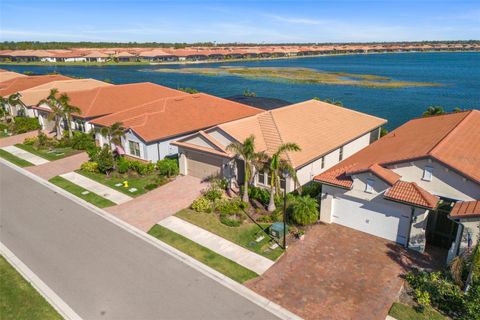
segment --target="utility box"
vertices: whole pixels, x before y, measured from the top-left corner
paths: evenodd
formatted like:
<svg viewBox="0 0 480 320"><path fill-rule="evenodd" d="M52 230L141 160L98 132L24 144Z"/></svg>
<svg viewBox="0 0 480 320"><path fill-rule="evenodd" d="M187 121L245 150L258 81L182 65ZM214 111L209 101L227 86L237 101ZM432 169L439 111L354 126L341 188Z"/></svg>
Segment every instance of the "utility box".
<svg viewBox="0 0 480 320"><path fill-rule="evenodd" d="M284 226L283 222L274 222L270 227L270 235L278 239L283 238L284 234ZM288 231L288 226L286 227L287 231Z"/></svg>

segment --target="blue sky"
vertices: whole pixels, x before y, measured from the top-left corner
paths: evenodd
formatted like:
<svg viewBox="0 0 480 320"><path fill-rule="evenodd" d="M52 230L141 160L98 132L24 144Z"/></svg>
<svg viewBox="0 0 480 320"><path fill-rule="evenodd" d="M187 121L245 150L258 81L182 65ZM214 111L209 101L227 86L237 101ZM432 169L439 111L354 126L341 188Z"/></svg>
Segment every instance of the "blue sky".
<svg viewBox="0 0 480 320"><path fill-rule="evenodd" d="M234 42L263 42L270 43L293 42L347 42L439 40L457 40L480 39L480 0L469 1L455 0L446 1L422 0L345 1L341 0L323 1L247 1L243 0L225 1L112 1L69 0L57 1L0 0L0 41L15 41L26 40L49 41L120 41L195 42L199 41Z"/></svg>

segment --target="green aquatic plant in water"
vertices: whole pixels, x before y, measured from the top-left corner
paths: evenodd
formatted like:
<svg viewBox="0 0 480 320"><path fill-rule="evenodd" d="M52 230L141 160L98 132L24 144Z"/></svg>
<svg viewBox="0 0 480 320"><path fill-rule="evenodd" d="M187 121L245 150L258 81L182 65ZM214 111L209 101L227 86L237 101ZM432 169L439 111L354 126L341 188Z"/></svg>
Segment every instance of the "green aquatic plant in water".
<svg viewBox="0 0 480 320"><path fill-rule="evenodd" d="M439 86L440 84L428 82L414 82L393 80L387 77L367 74L354 74L342 72L331 72L321 71L309 68L283 67L242 67L222 66L217 68L181 68L177 69L161 68L156 70L157 72L168 73L174 73L195 74L213 76L231 75L254 79L263 79L271 81L284 81L298 83L327 84L332 85L346 85L381 88L397 88L408 87L431 86Z"/></svg>

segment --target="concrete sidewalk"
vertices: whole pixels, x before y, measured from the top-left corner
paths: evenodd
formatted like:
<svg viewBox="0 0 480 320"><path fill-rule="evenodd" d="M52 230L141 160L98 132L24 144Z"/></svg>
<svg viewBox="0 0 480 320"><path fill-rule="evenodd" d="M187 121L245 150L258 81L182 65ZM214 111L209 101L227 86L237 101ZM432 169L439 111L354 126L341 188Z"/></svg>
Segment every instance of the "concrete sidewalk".
<svg viewBox="0 0 480 320"><path fill-rule="evenodd" d="M43 164L43 165L27 167L26 169L32 173L46 180L48 180L56 176L71 172L77 169L79 169L82 163L88 161L88 155L84 152L77 154Z"/></svg>
<svg viewBox="0 0 480 320"><path fill-rule="evenodd" d="M247 268L261 275L271 267L275 262L255 253L212 233L183 220L173 216L172 216L158 222L158 224L187 238Z"/></svg>
<svg viewBox="0 0 480 320"><path fill-rule="evenodd" d="M3 150L10 153L19 158L27 161L33 164L34 165L41 165L49 162L49 161L43 158L26 151L15 146L7 146L0 148Z"/></svg>
<svg viewBox="0 0 480 320"><path fill-rule="evenodd" d="M60 175L60 176L65 179L88 190L101 196L117 204L121 204L132 200L132 197L131 197L102 184L88 178L75 172L70 172Z"/></svg>

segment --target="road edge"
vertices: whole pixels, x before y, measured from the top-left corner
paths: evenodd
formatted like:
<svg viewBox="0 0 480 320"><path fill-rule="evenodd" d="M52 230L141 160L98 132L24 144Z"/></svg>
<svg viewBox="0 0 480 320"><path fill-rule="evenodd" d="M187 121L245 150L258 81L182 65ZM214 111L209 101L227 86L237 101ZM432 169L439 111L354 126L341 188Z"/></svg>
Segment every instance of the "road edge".
<svg viewBox="0 0 480 320"><path fill-rule="evenodd" d="M66 320L81 320L82 318L62 299L46 284L12 252L0 241L0 253L7 261L27 282L31 284L38 293Z"/></svg>
<svg viewBox="0 0 480 320"><path fill-rule="evenodd" d="M5 160L0 157L0 162L20 173L45 186L55 192L90 210L101 217L132 234L142 239L161 250L165 252L208 277L233 291L255 304L263 308L281 319L288 320L300 320L302 318L272 301L262 296L213 269L189 256L184 253L141 230L112 215L106 211L99 208L71 194L65 190L39 177L32 173Z"/></svg>

